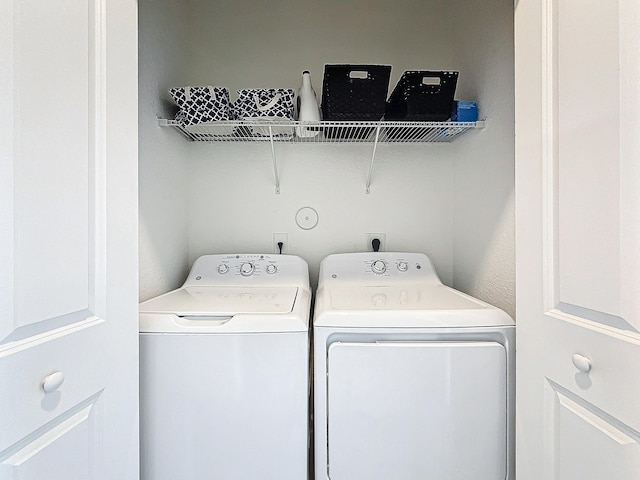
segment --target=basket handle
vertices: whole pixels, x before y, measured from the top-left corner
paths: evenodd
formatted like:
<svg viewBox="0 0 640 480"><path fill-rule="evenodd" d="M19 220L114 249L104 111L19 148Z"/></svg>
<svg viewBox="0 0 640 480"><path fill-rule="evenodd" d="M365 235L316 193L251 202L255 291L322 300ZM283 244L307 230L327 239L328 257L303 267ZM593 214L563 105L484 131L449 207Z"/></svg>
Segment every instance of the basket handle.
<svg viewBox="0 0 640 480"><path fill-rule="evenodd" d="M434 87L438 87L442 85L442 77L443 76L439 75L429 74L431 75L423 75L421 80L421 84L425 86Z"/></svg>
<svg viewBox="0 0 640 480"><path fill-rule="evenodd" d="M254 95L253 95L257 110L262 112L267 111L271 109L277 104L281 97L280 93L276 93L276 94L268 103L264 105L260 105L260 99L258 94L254 92Z"/></svg>
<svg viewBox="0 0 640 480"><path fill-rule="evenodd" d="M186 85L185 90L185 99L188 103L191 99L191 87ZM213 87L209 85L207 87L209 91L212 101L216 101L216 97L215 92Z"/></svg>
<svg viewBox="0 0 640 480"><path fill-rule="evenodd" d="M350 79L358 79L365 80L369 79L369 71L361 68L350 70L348 75Z"/></svg>

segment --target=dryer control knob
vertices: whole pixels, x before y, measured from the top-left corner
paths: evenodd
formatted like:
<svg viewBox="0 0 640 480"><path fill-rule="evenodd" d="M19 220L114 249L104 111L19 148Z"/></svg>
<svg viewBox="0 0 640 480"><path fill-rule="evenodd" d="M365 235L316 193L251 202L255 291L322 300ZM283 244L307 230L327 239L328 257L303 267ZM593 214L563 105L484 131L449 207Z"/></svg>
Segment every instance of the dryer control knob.
<svg viewBox="0 0 640 480"><path fill-rule="evenodd" d="M375 273L380 274L385 273L386 269L386 264L381 260L377 260L372 263L372 271Z"/></svg>
<svg viewBox="0 0 640 480"><path fill-rule="evenodd" d="M249 276L253 274L255 269L254 265L250 263L242 263L240 267L240 272L242 276Z"/></svg>
<svg viewBox="0 0 640 480"><path fill-rule="evenodd" d="M269 274L274 274L277 272L277 268L276 265L270 264L266 266L266 272Z"/></svg>
<svg viewBox="0 0 640 480"><path fill-rule="evenodd" d="M224 264L220 264L217 269L218 273L221 274L226 274L229 270L229 269L228 265Z"/></svg>
<svg viewBox="0 0 640 480"><path fill-rule="evenodd" d="M402 272L406 272L408 270L408 266L407 262L403 261L400 261L397 266L398 270Z"/></svg>

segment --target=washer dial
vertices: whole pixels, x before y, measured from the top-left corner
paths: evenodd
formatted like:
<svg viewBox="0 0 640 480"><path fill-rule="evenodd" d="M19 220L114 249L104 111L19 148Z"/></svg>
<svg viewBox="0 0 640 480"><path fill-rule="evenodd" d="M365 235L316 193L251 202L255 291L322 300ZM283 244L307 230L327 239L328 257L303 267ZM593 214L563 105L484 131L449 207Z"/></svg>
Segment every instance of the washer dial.
<svg viewBox="0 0 640 480"><path fill-rule="evenodd" d="M229 270L229 268L227 264L220 264L217 269L218 273L221 274L226 274Z"/></svg>
<svg viewBox="0 0 640 480"><path fill-rule="evenodd" d="M402 272L406 272L408 270L408 266L407 262L403 261L399 261L397 265L398 270Z"/></svg>
<svg viewBox="0 0 640 480"><path fill-rule="evenodd" d="M373 272L377 274L382 274L386 272L386 264L381 260L377 260L373 262L371 267Z"/></svg>
<svg viewBox="0 0 640 480"><path fill-rule="evenodd" d="M255 270L255 268L253 264L246 262L248 263L242 263L240 267L240 272L242 276L249 276L253 274Z"/></svg>

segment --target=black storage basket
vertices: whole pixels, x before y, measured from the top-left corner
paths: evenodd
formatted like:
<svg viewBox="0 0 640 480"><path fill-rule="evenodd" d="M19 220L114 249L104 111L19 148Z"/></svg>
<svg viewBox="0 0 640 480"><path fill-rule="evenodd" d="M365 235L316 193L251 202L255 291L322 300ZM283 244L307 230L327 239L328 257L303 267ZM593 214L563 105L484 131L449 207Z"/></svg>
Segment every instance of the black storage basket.
<svg viewBox="0 0 640 480"><path fill-rule="evenodd" d="M452 71L405 71L395 87L386 104L385 119L396 121L447 121L451 116L458 76L458 72Z"/></svg>
<svg viewBox="0 0 640 480"><path fill-rule="evenodd" d="M388 90L391 70L391 65L353 65L343 64L341 65L326 65L324 70L322 103L321 107L323 120L334 121L376 121L381 120L385 112L385 102ZM327 127L324 132L326 137L338 137L346 135L354 139L363 139L368 137L374 128L358 128L355 132L351 129L346 129Z"/></svg>

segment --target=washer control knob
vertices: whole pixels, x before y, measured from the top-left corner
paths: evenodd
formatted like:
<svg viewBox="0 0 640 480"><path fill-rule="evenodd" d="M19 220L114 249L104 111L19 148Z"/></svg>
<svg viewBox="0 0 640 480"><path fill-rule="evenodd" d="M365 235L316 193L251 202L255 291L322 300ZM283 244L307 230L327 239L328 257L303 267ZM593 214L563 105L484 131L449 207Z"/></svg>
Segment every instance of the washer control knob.
<svg viewBox="0 0 640 480"><path fill-rule="evenodd" d="M402 272L406 272L408 270L408 266L407 262L403 261L400 261L397 265L398 270Z"/></svg>
<svg viewBox="0 0 640 480"><path fill-rule="evenodd" d="M372 263L372 271L377 274L381 274L385 273L386 269L386 264L381 260L377 260Z"/></svg>
<svg viewBox="0 0 640 480"><path fill-rule="evenodd" d="M270 264L269 263L266 267L266 272L269 274L274 274L277 272L277 268L276 265Z"/></svg>
<svg viewBox="0 0 640 480"><path fill-rule="evenodd" d="M220 264L217 269L218 273L221 274L226 274L229 270L229 268L227 264Z"/></svg>
<svg viewBox="0 0 640 480"><path fill-rule="evenodd" d="M242 276L249 276L253 274L255 269L254 265L250 263L242 263L240 267L240 272Z"/></svg>

